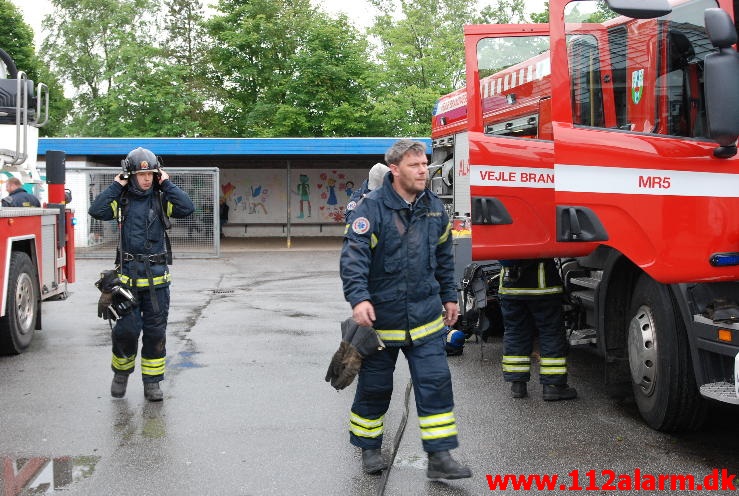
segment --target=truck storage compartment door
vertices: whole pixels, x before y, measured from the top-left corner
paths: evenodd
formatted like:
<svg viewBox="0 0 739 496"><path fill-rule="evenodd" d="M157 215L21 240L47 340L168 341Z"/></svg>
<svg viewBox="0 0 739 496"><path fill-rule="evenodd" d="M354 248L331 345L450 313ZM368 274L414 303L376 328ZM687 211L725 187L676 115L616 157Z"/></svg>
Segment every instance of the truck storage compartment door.
<svg viewBox="0 0 739 496"><path fill-rule="evenodd" d="M593 247L587 243L561 243L557 241L555 226L554 163L551 120L551 88L548 25L486 25L465 27L469 145L469 176L471 199L472 258L476 260L581 255L589 252Z"/></svg>
<svg viewBox="0 0 739 496"><path fill-rule="evenodd" d="M737 157L722 160L712 156L717 144L707 137L702 82L703 58L713 50L703 28L703 11L716 5L713 0L694 0L675 6L672 13L659 19L630 19L613 15L599 23L581 24L577 20L599 12L596 2L584 1L567 4L562 0L552 2L552 19L564 18L567 24L552 23L553 58L564 62L552 66L555 197L558 210L557 236L566 243L579 244L566 222L576 213L601 227L601 242L622 253L656 280L664 283L739 279L739 265L717 267L715 255L739 253L739 178ZM735 91L735 82L728 82L727 91Z"/></svg>

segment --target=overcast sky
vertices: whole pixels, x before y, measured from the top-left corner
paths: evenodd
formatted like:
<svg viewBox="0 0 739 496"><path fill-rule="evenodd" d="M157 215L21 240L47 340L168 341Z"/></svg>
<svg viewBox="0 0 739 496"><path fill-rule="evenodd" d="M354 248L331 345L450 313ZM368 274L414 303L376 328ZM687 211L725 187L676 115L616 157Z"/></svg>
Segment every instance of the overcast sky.
<svg viewBox="0 0 739 496"><path fill-rule="evenodd" d="M314 5L322 5L325 11L332 13L344 12L358 27L366 27L371 23L374 17L374 8L365 0L312 0ZM35 43L37 50L41 42L41 22L43 17L51 12L50 0L10 0L20 8L26 21L36 32ZM544 0L527 0L527 8L538 12L543 10ZM216 2L213 0L203 0L204 6ZM486 4L485 0L479 0L481 4Z"/></svg>
<svg viewBox="0 0 739 496"><path fill-rule="evenodd" d="M343 12L359 26L365 26L371 21L374 16L372 15L373 9L365 0L311 0L316 5L322 5L325 11L332 13ZM45 15L51 13L51 6L49 0L12 0L10 1L20 8L23 13L25 20L34 30L36 34L35 42L37 49L40 45L41 39L40 33L41 29L41 21ZM203 0L204 6L214 2L210 0Z"/></svg>

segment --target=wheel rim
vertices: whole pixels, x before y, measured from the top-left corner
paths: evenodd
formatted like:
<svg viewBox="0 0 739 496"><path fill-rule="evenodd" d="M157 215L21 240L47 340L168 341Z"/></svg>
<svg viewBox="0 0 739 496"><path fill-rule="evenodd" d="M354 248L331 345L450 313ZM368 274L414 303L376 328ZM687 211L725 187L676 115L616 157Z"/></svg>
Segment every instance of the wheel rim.
<svg viewBox="0 0 739 496"><path fill-rule="evenodd" d="M22 273L18 278L16 289L15 307L16 311L16 317L19 329L23 335L31 331L34 317L35 299L34 295L33 282L27 273Z"/></svg>
<svg viewBox="0 0 739 496"><path fill-rule="evenodd" d="M629 364L633 383L638 386L644 395L649 396L654 392L657 376L657 346L655 321L651 309L646 306L641 306L631 320L629 327L628 340Z"/></svg>

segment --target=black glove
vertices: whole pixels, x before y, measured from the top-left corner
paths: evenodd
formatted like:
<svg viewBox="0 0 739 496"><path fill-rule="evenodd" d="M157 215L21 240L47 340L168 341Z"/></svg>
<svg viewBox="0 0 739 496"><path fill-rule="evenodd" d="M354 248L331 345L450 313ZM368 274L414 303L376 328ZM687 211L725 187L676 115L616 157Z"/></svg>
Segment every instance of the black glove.
<svg viewBox="0 0 739 496"><path fill-rule="evenodd" d="M328 369L325 379L326 382L330 382L333 387L338 390L344 389L351 384L361 368L363 357L356 348L346 341L342 341L338 349L333 356Z"/></svg>
<svg viewBox="0 0 739 496"><path fill-rule="evenodd" d="M98 304L98 317L105 319L109 319L109 308L112 303L112 293L108 292L102 292L99 299Z"/></svg>
<svg viewBox="0 0 739 496"><path fill-rule="evenodd" d="M372 354L386 347L377 333L373 328L360 326L351 318L348 318L341 323L342 340L338 349L334 354L329 365L325 379L326 382L330 382L332 386L338 390L344 389L351 384L361 368L363 358Z"/></svg>
<svg viewBox="0 0 739 496"><path fill-rule="evenodd" d="M112 269L101 272L99 280L95 282L95 286L102 292L112 292L114 287L122 285L116 270Z"/></svg>

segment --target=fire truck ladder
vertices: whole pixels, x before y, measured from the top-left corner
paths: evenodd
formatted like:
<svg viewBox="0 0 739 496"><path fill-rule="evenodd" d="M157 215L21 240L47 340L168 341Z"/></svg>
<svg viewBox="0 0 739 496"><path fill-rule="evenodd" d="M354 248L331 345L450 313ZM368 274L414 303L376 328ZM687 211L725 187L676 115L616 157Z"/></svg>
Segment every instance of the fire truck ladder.
<svg viewBox="0 0 739 496"><path fill-rule="evenodd" d="M15 123L15 139L16 145L14 149L0 149L0 166L16 166L24 163L28 158L28 126L41 127L48 121L49 109L49 95L48 88L44 83L39 83L37 90L38 97L34 95L33 83L23 71L16 71L14 78L0 79L0 125ZM43 120L39 122L39 117L43 115Z"/></svg>

